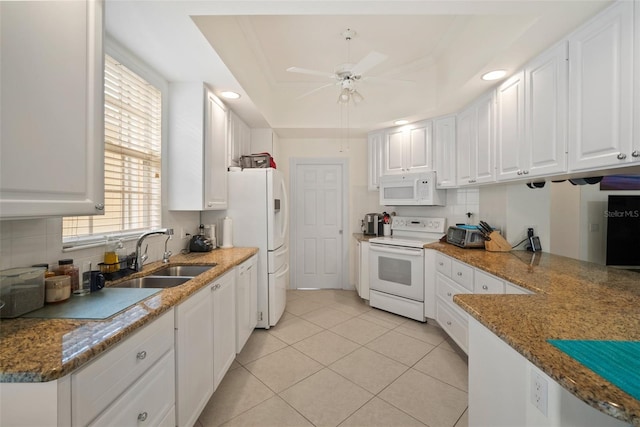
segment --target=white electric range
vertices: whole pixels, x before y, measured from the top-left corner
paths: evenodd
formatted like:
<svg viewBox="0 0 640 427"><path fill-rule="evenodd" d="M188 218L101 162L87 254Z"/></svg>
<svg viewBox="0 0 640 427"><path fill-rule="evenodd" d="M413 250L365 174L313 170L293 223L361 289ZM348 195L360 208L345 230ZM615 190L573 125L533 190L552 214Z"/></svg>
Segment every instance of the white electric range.
<svg viewBox="0 0 640 427"><path fill-rule="evenodd" d="M397 314L420 321L426 321L425 311L424 254L423 248L425 244L436 242L445 234L446 218L416 217L402 217L396 216L392 218L391 229L392 235L374 238L369 240L370 296L370 305Z"/></svg>

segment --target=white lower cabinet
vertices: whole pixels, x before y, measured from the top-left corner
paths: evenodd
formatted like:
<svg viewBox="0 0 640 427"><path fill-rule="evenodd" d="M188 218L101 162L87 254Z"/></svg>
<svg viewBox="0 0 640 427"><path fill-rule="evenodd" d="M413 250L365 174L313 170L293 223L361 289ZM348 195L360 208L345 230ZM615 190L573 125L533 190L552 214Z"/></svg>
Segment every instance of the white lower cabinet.
<svg viewBox="0 0 640 427"><path fill-rule="evenodd" d="M255 255L237 267L236 272L236 353L240 353L251 334L257 325L257 297L258 287L257 264L257 255Z"/></svg>
<svg viewBox="0 0 640 427"><path fill-rule="evenodd" d="M236 307L235 296L235 271L230 271L216 279L213 283L213 341L214 345L213 354L213 385L215 391L234 360L236 355L236 322L235 311Z"/></svg>
<svg viewBox="0 0 640 427"><path fill-rule="evenodd" d="M369 300L370 296L369 277L369 241L356 241L356 281L355 285L358 294L362 299Z"/></svg>
<svg viewBox="0 0 640 427"><path fill-rule="evenodd" d="M176 371L177 387L176 406L177 426L190 426L194 425L201 412L213 393L213 347L213 284L210 284L176 307Z"/></svg>
<svg viewBox="0 0 640 427"><path fill-rule="evenodd" d="M71 393L72 425L81 426L93 424L102 425L137 426L139 417L156 420L148 425L154 425L165 417L167 412L174 406L175 397L174 376L174 314L171 310L83 368L71 375ZM120 422L113 424L116 413Z"/></svg>
<svg viewBox="0 0 640 427"><path fill-rule="evenodd" d="M469 348L468 337L468 323L469 315L453 301L453 297L458 294L533 294L533 292L512 284L501 279L441 253L436 253L435 260L436 283L435 290L436 312L435 319L443 329L458 345L461 349L467 353Z"/></svg>

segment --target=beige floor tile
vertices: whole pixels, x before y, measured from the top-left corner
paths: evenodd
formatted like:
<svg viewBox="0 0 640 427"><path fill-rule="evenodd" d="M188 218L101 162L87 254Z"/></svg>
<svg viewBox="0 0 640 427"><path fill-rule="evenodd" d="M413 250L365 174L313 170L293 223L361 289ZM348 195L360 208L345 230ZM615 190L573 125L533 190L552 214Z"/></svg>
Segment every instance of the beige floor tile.
<svg viewBox="0 0 640 427"><path fill-rule="evenodd" d="M266 331L262 329L255 329L247 341L241 352L237 355L236 360L241 364L246 364L287 346L287 344Z"/></svg>
<svg viewBox="0 0 640 427"><path fill-rule="evenodd" d="M285 310L282 315L278 322L278 324L279 324L288 320L294 319L298 317L293 314L289 312Z"/></svg>
<svg viewBox="0 0 640 427"><path fill-rule="evenodd" d="M354 342L336 334L330 331L324 331L294 344L293 347L310 357L324 365L328 365L343 357L357 349L360 345Z"/></svg>
<svg viewBox="0 0 640 427"><path fill-rule="evenodd" d="M460 418L455 425L455 427L468 427L468 407Z"/></svg>
<svg viewBox="0 0 640 427"><path fill-rule="evenodd" d="M302 297L299 293L295 293L291 291L288 291L286 295L286 302L288 303L298 299Z"/></svg>
<svg viewBox="0 0 640 427"><path fill-rule="evenodd" d="M328 329L355 316L342 311L336 310L330 307L323 307L319 309L299 316L305 319L324 328Z"/></svg>
<svg viewBox="0 0 640 427"><path fill-rule="evenodd" d="M340 374L373 394L377 394L397 378L408 369L408 367L371 350L362 347L334 363L329 366L329 368Z"/></svg>
<svg viewBox="0 0 640 427"><path fill-rule="evenodd" d="M229 368L229 370L231 370L239 368L241 366L238 362L237 360L234 360Z"/></svg>
<svg viewBox="0 0 640 427"><path fill-rule="evenodd" d="M278 396L274 396L255 407L224 424L225 427L252 427L257 426L290 427L303 427L308 426L313 427L313 425Z"/></svg>
<svg viewBox="0 0 640 427"><path fill-rule="evenodd" d="M279 392L289 387L303 379L322 369L323 365L305 355L299 351L291 347L286 347L250 363L244 366L249 371L275 392Z"/></svg>
<svg viewBox="0 0 640 427"><path fill-rule="evenodd" d="M379 397L422 422L430 426L453 426L466 409L468 400L467 393L413 369L410 369L380 393Z"/></svg>
<svg viewBox="0 0 640 427"><path fill-rule="evenodd" d="M389 329L372 323L357 317L355 317L331 328L330 330L346 338L363 345L369 342L383 334L389 331Z"/></svg>
<svg viewBox="0 0 640 427"><path fill-rule="evenodd" d="M458 353L463 351L460 348L451 338L447 336L443 342L439 345L438 344L438 348L449 351Z"/></svg>
<svg viewBox="0 0 640 427"><path fill-rule="evenodd" d="M412 366L436 347L425 342L397 332L392 330L368 343L366 347L384 355L392 359L408 366Z"/></svg>
<svg viewBox="0 0 640 427"><path fill-rule="evenodd" d="M276 326L269 329L269 333L280 339L288 344L292 344L322 331L322 328L301 318L294 318L283 322L279 322Z"/></svg>
<svg viewBox="0 0 640 427"><path fill-rule="evenodd" d="M428 354L412 367L415 369L432 376L448 384L458 388L464 391L468 391L468 363L459 356L449 351L441 349L438 347Z"/></svg>
<svg viewBox="0 0 640 427"><path fill-rule="evenodd" d="M326 368L281 393L282 398L316 426L336 426L352 414L364 404L373 397L373 395L332 371Z"/></svg>
<svg viewBox="0 0 640 427"><path fill-rule="evenodd" d="M392 313L374 308L360 315L360 317L366 320L391 329L396 327L408 321L408 319L404 317L396 315Z"/></svg>
<svg viewBox="0 0 640 427"><path fill-rule="evenodd" d="M396 427L424 427L424 424L401 411L384 401L375 397L343 422L339 427L387 427L391 426Z"/></svg>
<svg viewBox="0 0 640 427"><path fill-rule="evenodd" d="M227 373L216 391L205 407L199 418L199 420L204 427L212 427L217 426L248 410L273 396L275 394L244 368L240 367Z"/></svg>
<svg viewBox="0 0 640 427"><path fill-rule="evenodd" d="M446 336L446 334L440 327L433 324L414 321L409 321L402 324L395 329L395 331L412 337L426 342L435 346L437 346L443 342Z"/></svg>
<svg viewBox="0 0 640 427"><path fill-rule="evenodd" d="M300 316L304 314L318 309L324 306L308 298L302 297L286 303L286 311L295 315Z"/></svg>

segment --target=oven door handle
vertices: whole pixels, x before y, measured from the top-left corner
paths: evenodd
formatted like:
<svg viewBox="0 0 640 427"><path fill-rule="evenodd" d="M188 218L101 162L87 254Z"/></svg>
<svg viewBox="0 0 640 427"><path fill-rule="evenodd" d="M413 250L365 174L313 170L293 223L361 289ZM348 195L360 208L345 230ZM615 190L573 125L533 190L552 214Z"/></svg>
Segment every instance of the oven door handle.
<svg viewBox="0 0 640 427"><path fill-rule="evenodd" d="M372 243L370 245L370 250L378 252L396 254L400 255L417 256L423 256L423 250L415 248L406 248L392 247L388 245L383 245Z"/></svg>

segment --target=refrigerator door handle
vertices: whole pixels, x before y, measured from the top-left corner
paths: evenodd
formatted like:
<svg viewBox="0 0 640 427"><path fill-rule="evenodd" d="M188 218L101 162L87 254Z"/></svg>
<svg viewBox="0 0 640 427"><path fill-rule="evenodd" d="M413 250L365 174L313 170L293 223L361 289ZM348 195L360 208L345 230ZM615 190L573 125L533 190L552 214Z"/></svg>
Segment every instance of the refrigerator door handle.
<svg viewBox="0 0 640 427"><path fill-rule="evenodd" d="M281 225L281 235L284 239L287 230L289 218L288 198L287 191L285 185L284 180L281 180L280 182L282 193L283 200L284 218Z"/></svg>

